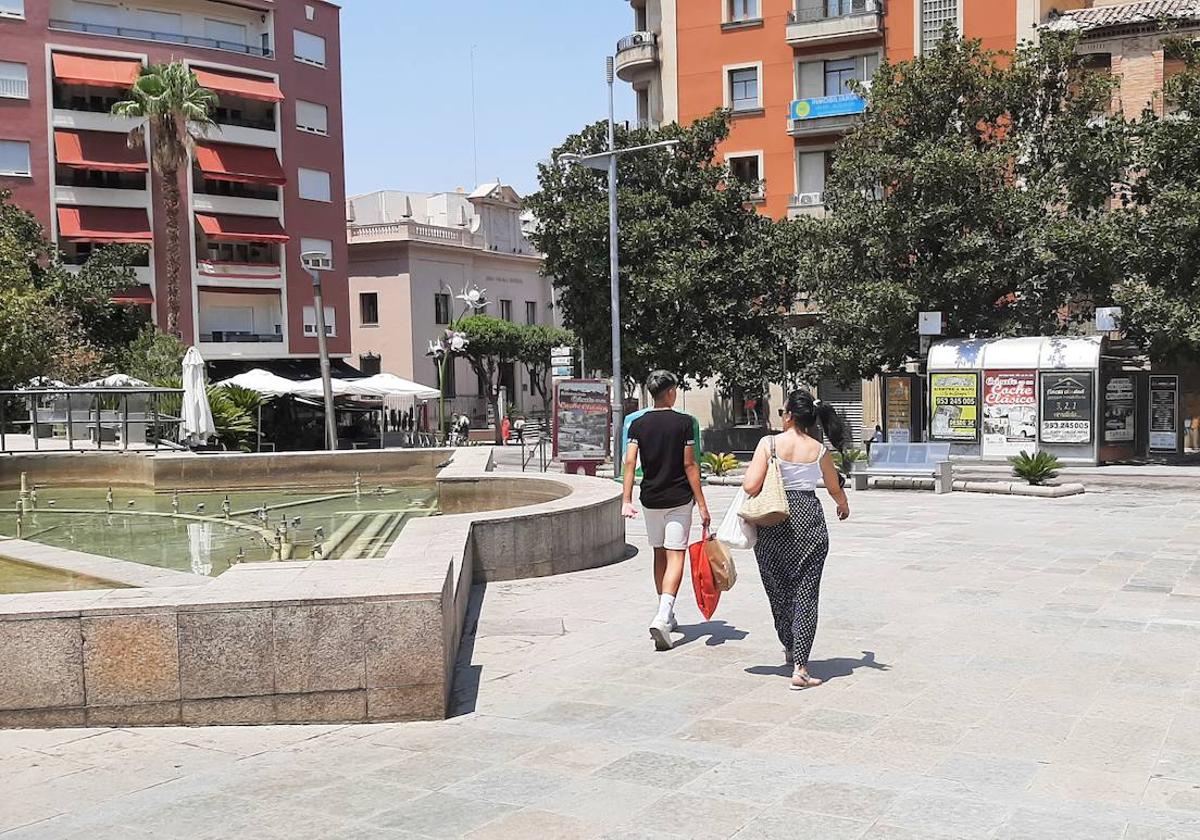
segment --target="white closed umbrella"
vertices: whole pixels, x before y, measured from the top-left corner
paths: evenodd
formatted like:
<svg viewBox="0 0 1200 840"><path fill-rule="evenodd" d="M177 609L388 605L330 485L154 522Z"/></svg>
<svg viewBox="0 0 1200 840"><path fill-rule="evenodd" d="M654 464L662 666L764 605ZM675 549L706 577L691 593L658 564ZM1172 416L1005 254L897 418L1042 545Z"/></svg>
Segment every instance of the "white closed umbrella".
<svg viewBox="0 0 1200 840"><path fill-rule="evenodd" d="M188 349L183 359L182 366L183 401L181 412L181 438L183 443L191 445L202 445L215 435L216 431L207 395L204 360L197 348L193 346Z"/></svg>

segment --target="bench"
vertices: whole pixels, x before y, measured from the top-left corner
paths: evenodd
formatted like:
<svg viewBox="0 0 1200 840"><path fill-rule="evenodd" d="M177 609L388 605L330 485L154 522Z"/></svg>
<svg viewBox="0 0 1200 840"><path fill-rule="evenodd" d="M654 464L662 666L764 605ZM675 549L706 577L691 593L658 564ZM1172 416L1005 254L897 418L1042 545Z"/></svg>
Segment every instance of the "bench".
<svg viewBox="0 0 1200 840"><path fill-rule="evenodd" d="M867 490L870 476L930 477L934 480L934 493L946 493L952 491L952 469L949 457L950 443L875 443L871 446L868 464L865 468L856 468L852 474L855 490Z"/></svg>

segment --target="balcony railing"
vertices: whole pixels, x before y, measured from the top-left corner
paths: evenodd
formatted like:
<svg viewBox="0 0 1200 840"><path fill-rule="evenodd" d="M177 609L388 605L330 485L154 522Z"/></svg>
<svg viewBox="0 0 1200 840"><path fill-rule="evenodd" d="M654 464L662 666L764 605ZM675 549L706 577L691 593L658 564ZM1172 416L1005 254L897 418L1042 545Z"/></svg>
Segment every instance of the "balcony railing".
<svg viewBox="0 0 1200 840"><path fill-rule="evenodd" d="M201 260L196 263L200 275L217 279L279 279L282 275L281 268L278 263L256 263L206 260Z"/></svg>
<svg viewBox="0 0 1200 840"><path fill-rule="evenodd" d="M657 36L652 32L641 31L633 33L622 38L617 42L616 51L618 54L628 50L643 46L655 46L657 42Z"/></svg>
<svg viewBox="0 0 1200 840"><path fill-rule="evenodd" d="M0 78L0 98L29 99L27 79L7 78Z"/></svg>
<svg viewBox="0 0 1200 840"><path fill-rule="evenodd" d="M260 334L238 331L214 331L200 334L200 341L207 343L282 343L283 339L282 334L271 333L267 334Z"/></svg>
<svg viewBox="0 0 1200 840"><path fill-rule="evenodd" d="M444 227L418 223L412 220L356 225L348 227L349 242L364 242L397 240L402 241L419 241L440 244L483 249L483 239L465 229Z"/></svg>
<svg viewBox="0 0 1200 840"><path fill-rule="evenodd" d="M875 14L881 11L880 3L876 0L824 0L820 2L804 2L788 13L788 24L807 23L867 14Z"/></svg>
<svg viewBox="0 0 1200 840"><path fill-rule="evenodd" d="M53 29L172 44L192 46L239 53L246 55L269 58L274 58L274 51L270 48L204 37L173 33L159 32L137 28L106 25L56 19L50 19L49 26Z"/></svg>
<svg viewBox="0 0 1200 840"><path fill-rule="evenodd" d="M617 76L627 82L639 72L658 64L658 54L657 35L652 32L639 31L626 36L618 41L614 65Z"/></svg>

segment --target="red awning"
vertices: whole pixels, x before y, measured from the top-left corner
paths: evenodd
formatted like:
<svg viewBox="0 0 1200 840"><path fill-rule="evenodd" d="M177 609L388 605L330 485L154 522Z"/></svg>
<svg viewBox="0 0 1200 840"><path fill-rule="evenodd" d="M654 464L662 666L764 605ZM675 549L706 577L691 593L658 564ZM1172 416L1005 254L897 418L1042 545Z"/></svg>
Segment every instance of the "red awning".
<svg viewBox="0 0 1200 840"><path fill-rule="evenodd" d="M111 298L111 302L123 304L152 305L154 301L153 293L150 287L146 285L138 285L120 291L114 294Z"/></svg>
<svg viewBox="0 0 1200 840"><path fill-rule="evenodd" d="M284 97L277 83L272 79L261 77L251 77L200 67L191 67L201 86L220 93L230 94L250 99L272 102L282 101Z"/></svg>
<svg viewBox="0 0 1200 840"><path fill-rule="evenodd" d="M102 171L125 172L146 172L149 167L143 150L129 149L126 134L108 132L55 129L56 163L69 167Z"/></svg>
<svg viewBox="0 0 1200 840"><path fill-rule="evenodd" d="M60 206L57 210L59 234L63 239L81 242L149 244L153 238L146 211L142 209L86 206Z"/></svg>
<svg viewBox="0 0 1200 840"><path fill-rule="evenodd" d="M64 83L128 89L138 76L141 66L139 61L132 59L103 56L87 56L55 52L53 56L53 69L56 80Z"/></svg>
<svg viewBox="0 0 1200 840"><path fill-rule="evenodd" d="M196 161L206 178L217 180L283 186L286 182L286 178L275 151L269 148L218 143L197 146L195 154Z"/></svg>
<svg viewBox="0 0 1200 840"><path fill-rule="evenodd" d="M273 218L196 213L196 220L208 239L216 241L242 241L283 243L288 241L289 237L283 230L277 219Z"/></svg>

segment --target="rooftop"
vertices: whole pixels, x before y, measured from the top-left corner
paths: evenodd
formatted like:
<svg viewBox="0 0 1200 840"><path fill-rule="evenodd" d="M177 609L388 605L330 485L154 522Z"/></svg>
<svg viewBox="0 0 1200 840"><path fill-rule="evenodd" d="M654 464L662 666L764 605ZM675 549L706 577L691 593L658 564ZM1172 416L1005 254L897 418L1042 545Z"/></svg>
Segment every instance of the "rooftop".
<svg viewBox="0 0 1200 840"><path fill-rule="evenodd" d="M1051 31L1080 31L1084 32L1149 24L1179 22L1200 22L1200 0L1145 0L1126 4L1065 11L1048 21L1044 28Z"/></svg>

